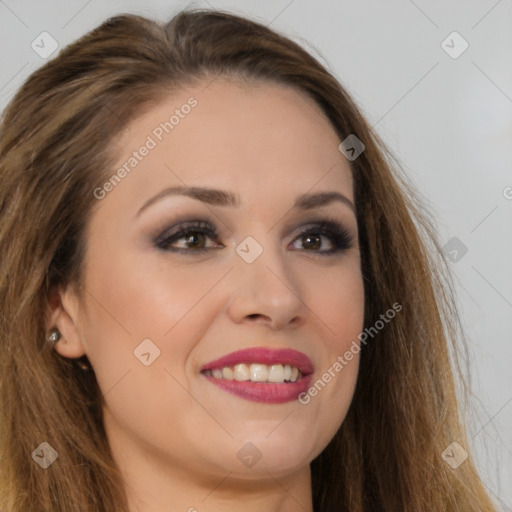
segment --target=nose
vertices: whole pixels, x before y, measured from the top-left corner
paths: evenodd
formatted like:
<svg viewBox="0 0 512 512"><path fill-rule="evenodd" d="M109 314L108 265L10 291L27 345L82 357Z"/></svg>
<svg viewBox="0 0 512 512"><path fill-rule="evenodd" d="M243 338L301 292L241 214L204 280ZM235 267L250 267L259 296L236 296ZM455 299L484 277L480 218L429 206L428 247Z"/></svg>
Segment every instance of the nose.
<svg viewBox="0 0 512 512"><path fill-rule="evenodd" d="M235 323L263 324L273 330L277 330L285 328L295 329L305 322L308 309L301 296L302 292L297 277L293 274L292 269L286 262L286 255L281 253L276 249L264 247L263 253L254 261L250 264L237 254L235 268L231 274L231 299L228 306L228 314Z"/></svg>

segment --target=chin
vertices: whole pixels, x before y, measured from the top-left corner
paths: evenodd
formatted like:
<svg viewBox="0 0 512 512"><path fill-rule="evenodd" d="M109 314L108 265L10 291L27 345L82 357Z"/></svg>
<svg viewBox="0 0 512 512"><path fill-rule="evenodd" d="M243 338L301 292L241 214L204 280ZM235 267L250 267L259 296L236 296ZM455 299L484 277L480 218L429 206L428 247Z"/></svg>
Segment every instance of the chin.
<svg viewBox="0 0 512 512"><path fill-rule="evenodd" d="M278 430L284 426L278 427L274 424L275 431L260 429L258 433L253 436L249 435L229 442L230 446L229 451L235 455L224 459L224 463L228 462L229 468L225 466L225 470L231 471L245 478L257 478L268 477L269 473L274 477L292 474L309 466L309 464L326 445L314 439L305 431L310 429L301 428L303 435L299 435L296 428Z"/></svg>

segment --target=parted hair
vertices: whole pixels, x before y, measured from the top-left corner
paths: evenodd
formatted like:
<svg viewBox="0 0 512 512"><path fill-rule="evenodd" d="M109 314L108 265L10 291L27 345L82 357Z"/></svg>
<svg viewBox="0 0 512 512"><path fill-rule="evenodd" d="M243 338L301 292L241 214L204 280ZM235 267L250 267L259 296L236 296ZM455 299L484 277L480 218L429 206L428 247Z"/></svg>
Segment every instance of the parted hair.
<svg viewBox="0 0 512 512"><path fill-rule="evenodd" d="M297 43L259 22L221 11L196 9L182 11L166 23L126 14L113 17L68 46L28 77L2 114L0 129L0 484L0 509L11 512L128 512L128 505L121 475L110 450L102 420L103 399L93 371L85 372L72 360L61 356L46 343L46 314L52 291L64 284L81 287L86 226L98 203L92 192L111 175L116 157L115 140L132 120L173 92L220 76L287 85L311 97L326 116L341 141L353 133L366 145L363 154L349 163L353 178L365 292L365 327L372 326L394 302L403 308L378 334L361 347L359 375L354 396L344 422L326 448L311 463L314 511L377 512L490 512L495 510L470 457L454 470L443 460L442 453L455 440L468 451L460 389L468 391L460 353L465 341L456 308L452 282L438 244L433 215L335 75ZM45 440L58 452L58 460L43 471L30 455Z"/></svg>

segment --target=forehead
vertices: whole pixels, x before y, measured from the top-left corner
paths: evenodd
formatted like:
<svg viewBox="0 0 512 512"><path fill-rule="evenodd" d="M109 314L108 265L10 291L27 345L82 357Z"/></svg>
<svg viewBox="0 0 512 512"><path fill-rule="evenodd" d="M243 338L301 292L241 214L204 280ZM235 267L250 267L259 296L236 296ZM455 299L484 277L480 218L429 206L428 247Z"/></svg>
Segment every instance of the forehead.
<svg viewBox="0 0 512 512"><path fill-rule="evenodd" d="M215 80L174 92L137 118L129 125L117 142L118 160L114 172L123 165L127 171L115 191L118 201L125 199L126 203L137 204L146 197L159 191L164 185L209 186L230 190L239 189L243 201L260 200L262 196L274 199L285 190L293 197L315 189L338 189L352 198L352 178L348 162L338 149L339 139L330 122L312 99L291 87L272 83L243 83L230 80ZM133 154L144 147L150 147L142 158Z"/></svg>

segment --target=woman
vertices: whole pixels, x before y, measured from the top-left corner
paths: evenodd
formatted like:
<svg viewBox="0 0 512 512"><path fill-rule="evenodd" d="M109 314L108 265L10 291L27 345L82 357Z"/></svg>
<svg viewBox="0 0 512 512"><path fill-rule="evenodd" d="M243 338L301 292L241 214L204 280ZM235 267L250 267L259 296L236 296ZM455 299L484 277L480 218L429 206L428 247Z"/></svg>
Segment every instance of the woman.
<svg viewBox="0 0 512 512"><path fill-rule="evenodd" d="M184 11L164 25L131 14L112 18L70 46L29 78L4 112L0 139L2 353L1 392L2 511L84 511L243 510L368 511L494 510L473 465L457 405L449 352L459 329L449 281L442 263L435 261L435 232L411 189L394 168L382 144L338 82L318 62L290 40L257 23L222 12Z"/></svg>

